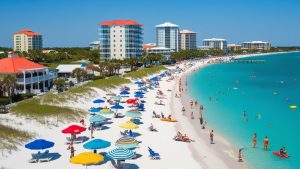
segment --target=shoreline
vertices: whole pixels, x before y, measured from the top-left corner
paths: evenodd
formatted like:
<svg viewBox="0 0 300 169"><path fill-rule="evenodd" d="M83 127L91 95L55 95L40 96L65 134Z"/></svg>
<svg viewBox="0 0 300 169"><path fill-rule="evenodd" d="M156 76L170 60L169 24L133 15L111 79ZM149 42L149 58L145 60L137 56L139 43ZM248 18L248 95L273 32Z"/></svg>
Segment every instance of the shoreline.
<svg viewBox="0 0 300 169"><path fill-rule="evenodd" d="M232 145L223 133L218 133L214 130L215 136L214 140L218 143L214 146L213 154L222 160L227 168L249 169L249 165L248 161L238 162L238 146ZM286 53L290 53L299 52L298 50L293 52L284 52L264 53L258 54L240 55L230 56L224 57L224 56L209 58L203 60L193 61L193 66L181 74L179 78L181 78L183 86L185 85L188 76L197 71L208 66L215 64L219 64L226 61L230 58L238 59L252 57L256 57L268 55L273 55ZM188 118L191 111L188 102L191 98L189 94L190 91L187 86L187 92L184 91L183 97L179 99L181 105L184 106L188 113L187 116L181 116L181 120L183 118L187 119L185 125L187 124L191 125L197 134L200 140L204 141L205 146L208 147L210 146L209 141L209 132L211 129L210 121L206 126L205 130L201 129L200 125L199 120L200 115L193 109L195 119L191 120L192 119ZM191 151L200 154L199 149L197 152L197 148L193 146L190 146ZM213 166L211 167L206 164L205 160L202 159L202 165L205 164L206 168L213 168ZM174 90L178 91L178 78L174 86ZM199 161L199 157L195 156L194 159ZM174 96L172 99L176 99ZM181 106L179 109L178 110L181 110ZM176 128L179 129L181 128Z"/></svg>

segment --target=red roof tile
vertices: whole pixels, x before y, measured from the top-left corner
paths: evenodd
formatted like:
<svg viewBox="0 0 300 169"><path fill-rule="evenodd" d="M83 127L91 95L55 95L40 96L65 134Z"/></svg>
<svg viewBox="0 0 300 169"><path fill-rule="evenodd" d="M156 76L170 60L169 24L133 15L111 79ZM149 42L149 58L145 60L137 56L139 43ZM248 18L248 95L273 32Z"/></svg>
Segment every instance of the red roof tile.
<svg viewBox="0 0 300 169"><path fill-rule="evenodd" d="M115 20L111 21L105 21L101 23L100 22L100 26L105 26L120 25L118 26L132 25L143 26L139 23L131 20Z"/></svg>
<svg viewBox="0 0 300 169"><path fill-rule="evenodd" d="M24 34L30 36L41 36L41 34L39 34L28 29L25 29L18 32L13 33L16 34Z"/></svg>
<svg viewBox="0 0 300 169"><path fill-rule="evenodd" d="M23 69L28 69L41 68L45 68L45 66L39 64L31 61L23 57L17 57L13 58L6 58L0 59L0 74L16 74L22 72Z"/></svg>

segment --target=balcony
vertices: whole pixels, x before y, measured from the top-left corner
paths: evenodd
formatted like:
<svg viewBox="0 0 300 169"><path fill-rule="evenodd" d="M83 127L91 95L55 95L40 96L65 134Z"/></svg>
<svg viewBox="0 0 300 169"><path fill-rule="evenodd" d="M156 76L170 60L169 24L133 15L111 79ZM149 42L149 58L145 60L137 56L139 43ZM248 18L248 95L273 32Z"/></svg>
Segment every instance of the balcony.
<svg viewBox="0 0 300 169"><path fill-rule="evenodd" d="M43 76L36 76L31 78L31 77L26 78L25 80L25 84L28 84L40 82L53 79L57 78L57 74L47 74ZM24 84L24 78L17 78L17 83L20 84Z"/></svg>

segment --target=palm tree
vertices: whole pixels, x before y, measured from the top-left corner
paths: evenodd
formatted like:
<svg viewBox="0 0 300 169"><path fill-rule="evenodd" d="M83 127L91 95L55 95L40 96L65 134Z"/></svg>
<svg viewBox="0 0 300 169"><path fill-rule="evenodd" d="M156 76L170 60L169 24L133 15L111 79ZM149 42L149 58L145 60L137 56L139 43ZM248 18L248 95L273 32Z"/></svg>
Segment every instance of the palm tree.
<svg viewBox="0 0 300 169"><path fill-rule="evenodd" d="M9 98L11 104L12 102L12 97L15 93L14 91L16 87L17 80L15 76L11 75L8 75L4 77L1 82L1 88L3 92L3 93L7 93L7 94Z"/></svg>
<svg viewBox="0 0 300 169"><path fill-rule="evenodd" d="M82 81L83 81L83 79L87 76L87 72L83 69L81 68L77 68L72 71L72 76L76 78L78 84L79 83Z"/></svg>

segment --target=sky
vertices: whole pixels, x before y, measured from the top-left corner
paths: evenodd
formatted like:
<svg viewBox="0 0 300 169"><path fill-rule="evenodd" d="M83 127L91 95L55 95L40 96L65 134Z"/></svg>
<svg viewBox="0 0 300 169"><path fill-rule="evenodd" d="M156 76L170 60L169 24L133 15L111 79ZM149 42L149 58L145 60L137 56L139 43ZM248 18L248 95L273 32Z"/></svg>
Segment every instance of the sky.
<svg viewBox="0 0 300 169"><path fill-rule="evenodd" d="M130 19L138 22L142 24L144 29L144 43L148 43L155 42L156 36L154 26L166 22L171 22L180 26L180 29L188 29L197 32L197 45L201 45L202 39L207 38L223 38L227 39L228 43L241 43L245 41L259 40L271 42L273 46L300 46L300 0L0 0L0 46L5 47L13 47L13 33L26 28L42 34L44 47L87 47L89 43L99 39L99 23L107 20L126 19Z"/></svg>

